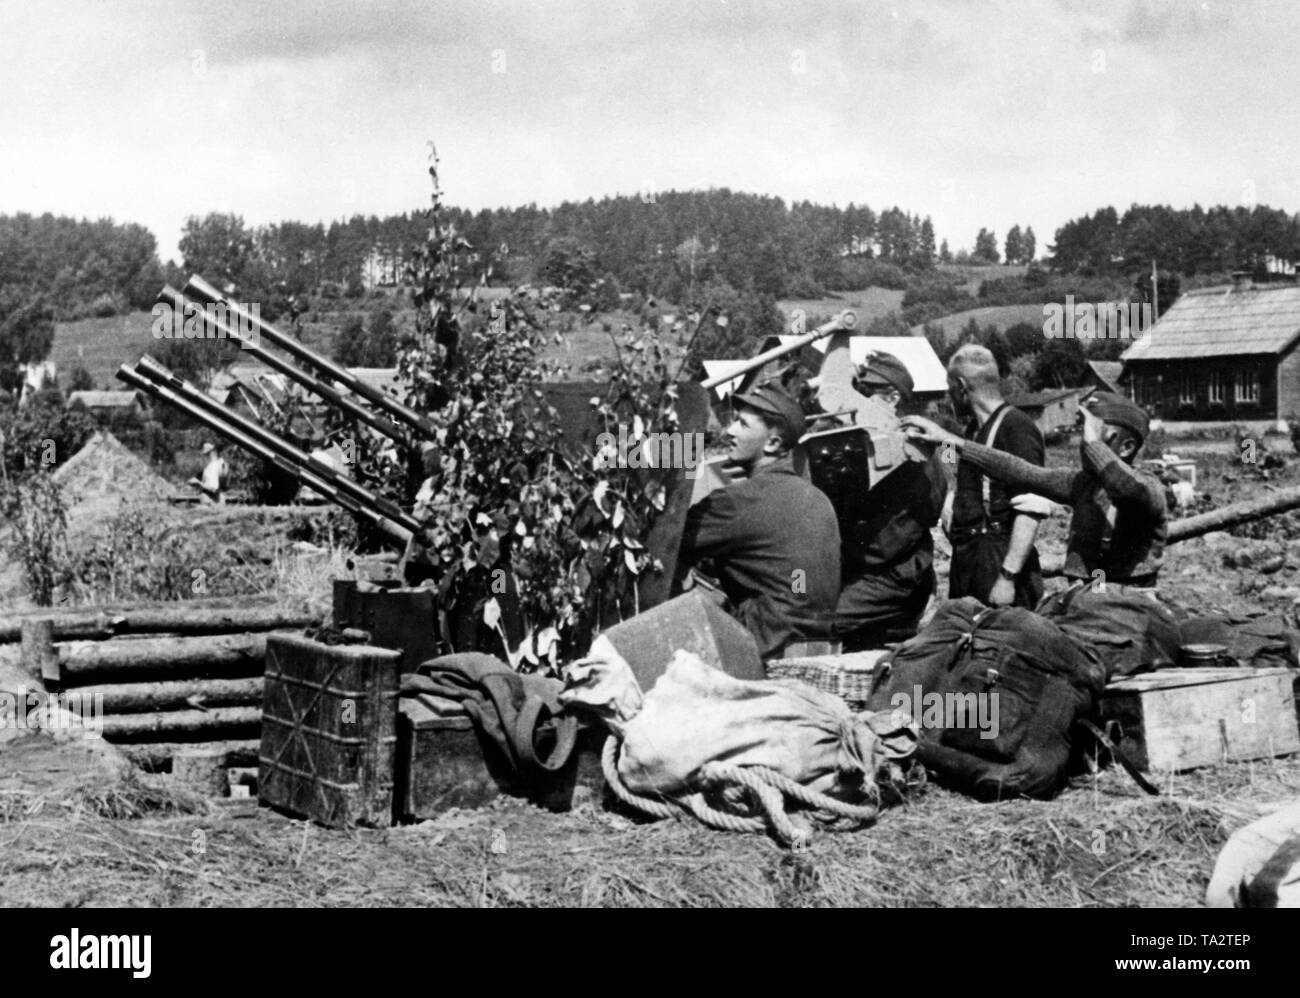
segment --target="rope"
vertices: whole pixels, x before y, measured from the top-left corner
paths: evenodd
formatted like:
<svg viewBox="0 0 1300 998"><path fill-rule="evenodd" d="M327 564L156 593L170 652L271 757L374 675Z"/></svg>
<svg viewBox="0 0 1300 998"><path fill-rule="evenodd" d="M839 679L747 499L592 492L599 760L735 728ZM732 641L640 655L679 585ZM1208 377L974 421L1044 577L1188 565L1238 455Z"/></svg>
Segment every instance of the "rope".
<svg viewBox="0 0 1300 998"><path fill-rule="evenodd" d="M877 806L849 804L810 789L768 768L730 766L715 762L707 763L700 771L700 784L716 789L721 800L730 806L739 806L736 790L747 790L761 809L762 815L740 815L720 810L708 803L704 792L699 790L677 798L646 797L630 791L616 770L620 743L614 735L606 740L602 753L602 768L606 782L617 798L629 806L655 818L680 818L685 811L710 827L729 831L746 832L770 830L780 841L797 849L808 846L812 828L801 818L787 813L784 798L788 797L813 809L815 817L833 827L856 827L874 821L878 814Z"/></svg>

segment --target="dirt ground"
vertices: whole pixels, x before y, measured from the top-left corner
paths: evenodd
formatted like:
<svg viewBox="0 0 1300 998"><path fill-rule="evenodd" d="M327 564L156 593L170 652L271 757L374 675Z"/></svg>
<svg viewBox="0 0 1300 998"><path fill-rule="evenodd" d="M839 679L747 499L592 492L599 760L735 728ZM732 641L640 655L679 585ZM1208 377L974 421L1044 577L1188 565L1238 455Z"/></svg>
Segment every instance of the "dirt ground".
<svg viewBox="0 0 1300 998"><path fill-rule="evenodd" d="M0 782L0 905L291 906L444 905L455 906L1194 906L1201 903L1217 854L1231 831L1300 796L1300 756L1196 770L1162 781L1163 796L1147 797L1119 770L1079 776L1056 800L980 804L930 785L882 813L875 826L855 832L818 831L809 850L794 854L762 836L716 832L686 821L648 823L589 798L568 814L550 814L513 799L476 812L450 812L434 822L383 830L330 831L239 800L212 804L165 789L163 779L138 777L109 791L91 784L55 792ZM1172 599L1207 610L1290 612L1300 592L1300 532L1287 517L1247 531L1253 537L1212 536L1173 546L1167 554L1163 589ZM1215 505L1300 482L1300 461L1264 480L1232 463L1227 442L1221 453L1201 452L1201 485ZM1060 551L1067 520L1060 516L1044 531L1043 553ZM1052 463L1068 463L1068 450L1053 451ZM1267 558L1284 554L1281 568Z"/></svg>

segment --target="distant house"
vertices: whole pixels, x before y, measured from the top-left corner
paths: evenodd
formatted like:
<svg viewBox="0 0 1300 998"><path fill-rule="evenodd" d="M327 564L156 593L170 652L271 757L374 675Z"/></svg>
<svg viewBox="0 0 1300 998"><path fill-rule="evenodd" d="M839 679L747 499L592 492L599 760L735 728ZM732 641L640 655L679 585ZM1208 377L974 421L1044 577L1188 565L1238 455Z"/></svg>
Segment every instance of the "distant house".
<svg viewBox="0 0 1300 998"><path fill-rule="evenodd" d="M1088 361L1088 372L1085 378L1084 387L1090 387L1096 390L1122 394L1121 377L1123 370L1123 363L1119 361Z"/></svg>
<svg viewBox="0 0 1300 998"><path fill-rule="evenodd" d="M1005 401L1031 417L1045 437L1057 433L1067 432L1074 427L1080 398L1086 389L1080 388L1066 388L1007 396Z"/></svg>
<svg viewBox="0 0 1300 998"><path fill-rule="evenodd" d="M397 368L366 368L358 367L347 369L350 373L366 384L375 389L394 395L400 395L401 388Z"/></svg>
<svg viewBox="0 0 1300 998"><path fill-rule="evenodd" d="M1123 353L1124 378L1132 398L1166 423L1254 423L1275 426L1300 410L1300 285L1287 283L1256 286L1244 278L1231 285L1190 291L1182 295L1144 336Z"/></svg>
<svg viewBox="0 0 1300 998"><path fill-rule="evenodd" d="M120 415L141 415L143 410L138 393L134 391L77 390L69 393L66 403L67 408L79 406L85 409L92 415L101 420Z"/></svg>
<svg viewBox="0 0 1300 998"><path fill-rule="evenodd" d="M221 404L247 417L258 419L264 410L278 412L286 399L288 385L286 377L263 365L239 364L213 375L207 394Z"/></svg>

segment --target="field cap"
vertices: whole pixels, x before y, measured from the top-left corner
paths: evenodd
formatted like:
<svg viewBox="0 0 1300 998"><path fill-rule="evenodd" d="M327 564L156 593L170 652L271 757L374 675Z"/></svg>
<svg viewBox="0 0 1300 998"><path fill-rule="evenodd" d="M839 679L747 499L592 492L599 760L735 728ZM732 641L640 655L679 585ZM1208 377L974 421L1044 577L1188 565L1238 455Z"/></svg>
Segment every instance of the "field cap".
<svg viewBox="0 0 1300 998"><path fill-rule="evenodd" d="M745 406L770 417L784 426L783 439L787 446L792 446L802 437L806 430L806 421L802 408L798 402L777 384L765 382L744 393L734 397L732 406Z"/></svg>
<svg viewBox="0 0 1300 998"><path fill-rule="evenodd" d="M910 398L914 388L914 381L904 364L894 356L886 352L876 352L871 354L857 370L854 381L863 386L882 386L896 388L904 398Z"/></svg>
<svg viewBox="0 0 1300 998"><path fill-rule="evenodd" d="M201 448L201 452L205 454L215 452L215 446L209 441L205 441Z"/></svg>
<svg viewBox="0 0 1300 998"><path fill-rule="evenodd" d="M1096 392L1084 402L1092 414L1107 423L1127 428L1144 441L1149 431L1149 418L1146 412L1132 400L1113 392Z"/></svg>

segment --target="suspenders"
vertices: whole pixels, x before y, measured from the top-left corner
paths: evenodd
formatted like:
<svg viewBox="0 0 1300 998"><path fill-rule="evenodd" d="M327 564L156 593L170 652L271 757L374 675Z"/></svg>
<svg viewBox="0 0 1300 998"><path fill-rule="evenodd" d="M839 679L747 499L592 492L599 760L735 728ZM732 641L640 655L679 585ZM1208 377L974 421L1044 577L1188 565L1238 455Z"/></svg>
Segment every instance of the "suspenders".
<svg viewBox="0 0 1300 998"><path fill-rule="evenodd" d="M991 520L991 481L987 475L981 475L982 502L984 515L984 522L986 529ZM997 434L1000 428L1001 423L1009 408L1005 403L993 419L990 431L986 438L986 446L994 447Z"/></svg>

